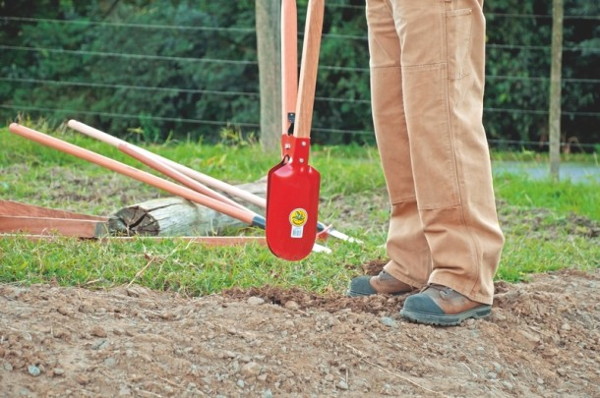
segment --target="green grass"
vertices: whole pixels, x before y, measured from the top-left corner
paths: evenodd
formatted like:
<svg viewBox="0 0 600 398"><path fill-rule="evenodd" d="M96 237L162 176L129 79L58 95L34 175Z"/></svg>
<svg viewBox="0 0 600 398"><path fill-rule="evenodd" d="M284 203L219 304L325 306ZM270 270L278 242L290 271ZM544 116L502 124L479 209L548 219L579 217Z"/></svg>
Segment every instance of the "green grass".
<svg viewBox="0 0 600 398"><path fill-rule="evenodd" d="M553 210L560 214L574 213L600 221L600 183L577 183L569 181L552 182L547 180L537 180L513 174L501 174L495 178L495 190L498 197L515 206L545 208Z"/></svg>
<svg viewBox="0 0 600 398"><path fill-rule="evenodd" d="M503 253L503 257L496 278L508 281L514 281L527 280L529 275L533 273L541 273L568 268L583 270L589 270L600 267L600 246L598 237L593 241L584 237L568 237L564 235L555 237L555 239L548 240L527 238L528 236L508 235Z"/></svg>
<svg viewBox="0 0 600 398"><path fill-rule="evenodd" d="M376 149L355 146L341 147L322 147L314 146L311 163L322 175L322 202L320 210L323 218L348 234L365 240L364 246L331 240L324 243L333 250L333 255L313 254L301 262L288 262L275 258L265 247L254 245L239 247L208 247L175 239L156 240L140 238L132 241L111 243L60 238L35 241L22 237L0 238L0 283L52 283L100 288L136 283L160 290L173 290L194 295L216 293L228 288L273 285L283 287L299 287L316 292L342 292L350 278L363 272L361 265L376 259L385 259L384 244L388 217L383 178ZM600 224L600 184L578 184L567 182L534 181L515 175L500 175L495 181L500 213L507 240L497 278L510 281L524 280L530 274L565 268L590 269L600 267L600 241L595 230ZM103 215L107 215L125 205L160 194L154 189L117 176L97 166L27 141L2 129L0 133L0 197L33 204ZM255 181L279 161L277 155L265 155L258 145L247 143L207 145L197 142L171 142L161 145L142 145L148 149L215 177L234 183ZM66 129L52 135L143 169L140 165L115 149Z"/></svg>
<svg viewBox="0 0 600 398"><path fill-rule="evenodd" d="M499 208L500 218L506 221L503 227L506 237L501 264L495 278L510 281L526 280L529 274L547 272L565 268L571 268L587 270L600 267L600 183L576 183L569 181L553 182L549 180L535 180L522 175L508 174L501 174L495 177L495 189L497 197L502 203ZM579 155L579 161L586 161Z"/></svg>
<svg viewBox="0 0 600 398"><path fill-rule="evenodd" d="M284 287L296 286L319 292L344 289L345 279L355 274L361 262L369 257L381 255L380 250L371 244L364 254L357 255L358 250L332 246L336 251L335 258L325 254L313 254L308 259L298 262L290 262L274 258L266 248L258 245L249 245L241 247L209 247L176 239L170 239L159 241L142 238L126 242L82 242L72 239L60 239L53 241L33 241L22 238L0 239L2 269L0 275L0 282L40 283L53 281L61 285L85 285L89 287L103 287L127 284L133 281L158 290L173 290L193 295L214 293L227 288L269 285Z"/></svg>

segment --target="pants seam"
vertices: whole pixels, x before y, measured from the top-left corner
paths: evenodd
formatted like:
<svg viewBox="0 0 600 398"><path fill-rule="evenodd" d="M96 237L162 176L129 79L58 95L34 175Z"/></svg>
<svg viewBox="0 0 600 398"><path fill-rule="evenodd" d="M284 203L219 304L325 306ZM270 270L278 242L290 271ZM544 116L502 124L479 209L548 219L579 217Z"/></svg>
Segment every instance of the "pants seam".
<svg viewBox="0 0 600 398"><path fill-rule="evenodd" d="M472 262L476 272L476 277L468 290L472 293L480 280L481 266L478 260L481 257L480 250L473 236L472 228L468 222L464 207L464 193L459 178L459 172L463 173L462 169L457 158L456 134L453 116L449 106L450 100L450 89L452 81L449 76L448 70L446 70L445 96L446 110L452 155L452 160L454 168L454 178L457 189L458 209L460 213L461 221L464 226L469 237L469 240L474 251L472 255ZM443 48L445 53L443 59L446 59L446 68L449 69L449 55L448 32L448 20L445 16L442 19L444 25L443 34ZM448 11L446 9L448 2L444 6L444 11Z"/></svg>
<svg viewBox="0 0 600 398"><path fill-rule="evenodd" d="M412 203L416 202L416 196L413 196L409 197L391 200L391 204L392 206L399 205L405 203Z"/></svg>

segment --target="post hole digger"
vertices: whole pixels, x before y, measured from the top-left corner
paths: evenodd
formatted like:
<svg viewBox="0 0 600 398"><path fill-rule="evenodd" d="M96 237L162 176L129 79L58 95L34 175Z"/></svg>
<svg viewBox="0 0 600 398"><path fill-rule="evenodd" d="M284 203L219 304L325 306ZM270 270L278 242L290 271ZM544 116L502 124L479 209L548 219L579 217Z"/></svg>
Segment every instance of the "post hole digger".
<svg viewBox="0 0 600 398"><path fill-rule="evenodd" d="M276 256L293 261L302 259L310 253L316 239L319 195L320 173L308 164L310 145L310 133L316 85L318 63L324 12L324 0L309 0L308 6L295 112L293 120L293 136L289 137L284 131L282 142L283 160L269 171L267 183L266 232L267 243L270 249ZM282 72L283 80L283 113L288 115L293 96L290 92L294 91L295 83L288 81L295 76L287 69L294 67L295 52L290 49L290 37L294 32L293 26L295 15L295 1L284 1L282 8ZM291 27L285 24L290 23Z"/></svg>

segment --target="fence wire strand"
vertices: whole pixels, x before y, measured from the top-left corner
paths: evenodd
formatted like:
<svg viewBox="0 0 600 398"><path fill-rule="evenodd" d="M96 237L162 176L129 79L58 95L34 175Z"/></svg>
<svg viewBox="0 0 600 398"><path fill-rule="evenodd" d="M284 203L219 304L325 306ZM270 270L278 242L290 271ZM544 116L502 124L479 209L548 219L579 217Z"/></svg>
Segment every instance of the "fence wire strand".
<svg viewBox="0 0 600 398"><path fill-rule="evenodd" d="M240 60L171 56L155 54L140 54L45 47L15 46L0 43L0 50L7 52L13 51L76 56L86 56L174 62L199 63L221 65L258 67L257 60ZM132 85L104 82L60 81L50 79L0 76L0 81L9 83L81 87L118 90L138 90L220 96L245 96L259 99L259 92L226 91L205 89L192 89L173 87L156 87L140 85ZM254 34L256 28L244 27L190 26L79 20L68 20L10 16L0 16L0 26L10 22L33 23L50 23L79 25L84 28L89 26L134 29L154 29L198 32L197 31L216 32L220 34ZM226 125L227 122L199 119L162 117L111 112L100 112L35 106L33 105L5 103L0 104L0 108L17 111L48 112L135 119L141 118L158 121L175 122L216 126ZM503 51L531 51L550 52L550 46L540 46L513 44L488 43L486 48ZM486 107L483 112L492 113L547 115L547 110L503 108ZM516 81L544 83L550 81L549 77L487 75L486 79L493 80ZM360 99L319 96L315 101L354 104L362 106L370 106L370 99ZM320 65L319 69L323 71L354 73L369 73L369 67L349 67L333 65ZM553 16L542 14L487 13L486 16L494 18L522 18L545 19ZM316 127L314 131L334 134L373 135L373 131L335 129ZM324 39L368 41L366 35L324 34ZM577 83L594 85L600 83L600 78L563 78L563 83L570 84ZM600 112L562 111L563 116L578 117L600 117ZM567 46L562 48L566 52L584 51L591 54L600 54L600 48L591 48L579 46ZM568 15L563 18L570 23L580 20L600 21L600 16ZM364 11L364 5L333 4L329 3L328 8L359 10ZM234 122L236 126L254 128L260 126L255 122Z"/></svg>

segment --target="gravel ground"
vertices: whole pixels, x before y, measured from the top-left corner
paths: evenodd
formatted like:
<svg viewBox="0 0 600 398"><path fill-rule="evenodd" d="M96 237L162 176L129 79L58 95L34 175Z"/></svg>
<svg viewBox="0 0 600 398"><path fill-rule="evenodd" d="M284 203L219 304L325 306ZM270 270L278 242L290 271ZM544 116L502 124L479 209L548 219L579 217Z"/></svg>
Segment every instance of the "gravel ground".
<svg viewBox="0 0 600 398"><path fill-rule="evenodd" d="M528 284L497 284L496 304L492 316L485 320L465 322L461 327L441 328L412 324L399 318L397 311L405 297L376 297L352 299L339 295L317 296L298 290L282 291L269 287L196 298L149 290L136 285L101 291L43 285L27 287L0 285L0 397L306 397L336 396L453 397L600 397L600 271L588 273L565 271L536 277Z"/></svg>

